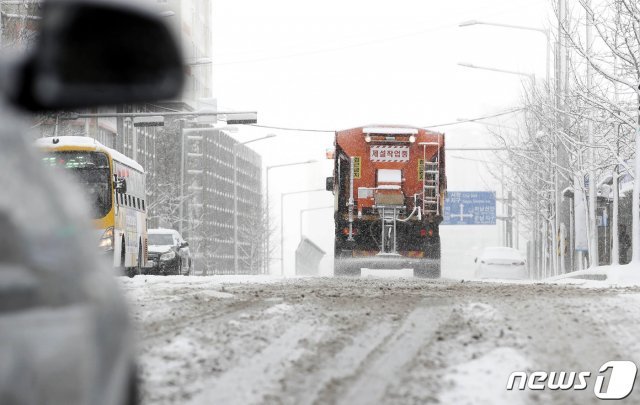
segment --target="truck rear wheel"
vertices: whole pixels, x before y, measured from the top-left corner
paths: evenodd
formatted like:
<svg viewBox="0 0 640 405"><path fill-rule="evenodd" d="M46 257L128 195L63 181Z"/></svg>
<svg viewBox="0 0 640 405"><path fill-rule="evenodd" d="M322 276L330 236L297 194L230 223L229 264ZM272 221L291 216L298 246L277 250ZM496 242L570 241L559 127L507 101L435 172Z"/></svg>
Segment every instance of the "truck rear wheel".
<svg viewBox="0 0 640 405"><path fill-rule="evenodd" d="M336 256L334 263L334 277L361 277L361 269L359 265L352 263L348 260L344 260Z"/></svg>
<svg viewBox="0 0 640 405"><path fill-rule="evenodd" d="M431 278L433 279L441 277L441 263L439 259L436 260L432 259L431 260L427 259L422 263L415 268L414 269L414 277L421 278Z"/></svg>
<svg viewBox="0 0 640 405"><path fill-rule="evenodd" d="M425 258L414 270L414 276L421 278L441 278L441 247L439 234L437 234L428 241L425 251Z"/></svg>

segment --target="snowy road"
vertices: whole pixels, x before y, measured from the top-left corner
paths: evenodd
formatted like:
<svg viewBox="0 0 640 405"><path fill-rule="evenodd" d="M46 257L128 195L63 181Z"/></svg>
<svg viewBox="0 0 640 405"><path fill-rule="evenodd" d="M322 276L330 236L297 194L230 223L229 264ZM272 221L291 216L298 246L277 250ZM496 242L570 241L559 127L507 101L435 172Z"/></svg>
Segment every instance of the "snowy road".
<svg viewBox="0 0 640 405"><path fill-rule="evenodd" d="M173 277L121 279L138 326L144 400L145 404L244 404L259 403L282 404L388 404L439 403L445 404L596 403L592 385L601 365L610 360L640 361L640 288L603 289L581 288L565 285L509 284L401 279L311 279L275 280L265 278L227 279L220 277ZM587 390L581 391L506 391L509 373L539 371L590 371L593 377ZM634 392L625 401L640 404L640 391Z"/></svg>

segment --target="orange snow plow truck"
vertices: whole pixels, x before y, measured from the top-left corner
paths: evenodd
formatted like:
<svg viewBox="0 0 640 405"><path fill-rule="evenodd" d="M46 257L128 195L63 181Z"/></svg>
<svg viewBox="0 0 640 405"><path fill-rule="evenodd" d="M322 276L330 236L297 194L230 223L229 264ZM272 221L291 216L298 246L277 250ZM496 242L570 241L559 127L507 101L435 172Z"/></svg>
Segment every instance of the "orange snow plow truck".
<svg viewBox="0 0 640 405"><path fill-rule="evenodd" d="M443 217L444 198L446 189L444 135L416 127L378 125L355 128L336 132L334 150L328 152L329 157L334 159L333 177L327 178L326 189L334 193L335 247L334 276L360 276L362 268L375 269L413 269L414 276L435 278L440 277L440 245L439 226Z"/></svg>

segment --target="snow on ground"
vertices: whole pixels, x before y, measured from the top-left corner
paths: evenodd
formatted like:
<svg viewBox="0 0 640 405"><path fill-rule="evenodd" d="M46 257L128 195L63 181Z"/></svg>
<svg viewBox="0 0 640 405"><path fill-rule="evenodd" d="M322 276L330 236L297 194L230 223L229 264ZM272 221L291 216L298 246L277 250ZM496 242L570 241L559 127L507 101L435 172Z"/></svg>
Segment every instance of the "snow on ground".
<svg viewBox="0 0 640 405"><path fill-rule="evenodd" d="M517 391L508 391L502 386L492 383L495 381L504 380L505 371L525 370L530 366L530 362L524 357L520 351L509 347L498 347L476 359L451 367L443 379L445 384L449 385L453 388L446 391L439 397L442 402L448 404L471 404L482 405L505 404L525 404L533 400Z"/></svg>
<svg viewBox="0 0 640 405"><path fill-rule="evenodd" d="M373 278L349 279L314 278L284 279L260 276L163 277L150 276L120 280L131 305L138 332L143 399L144 404L259 404L263 403L296 404L333 403L341 404L476 403L506 404L519 403L583 404L596 402L591 390L580 393L505 391L510 372L538 370L596 371L606 360L625 359L640 361L640 345L635 341L640 331L640 288L583 289L571 285L527 282L521 284L459 281Z"/></svg>
<svg viewBox="0 0 640 405"><path fill-rule="evenodd" d="M581 287L588 288L625 287L629 287L640 286L640 263L631 263L626 265L606 266L600 266L578 271L568 273L545 280L551 282L580 285Z"/></svg>

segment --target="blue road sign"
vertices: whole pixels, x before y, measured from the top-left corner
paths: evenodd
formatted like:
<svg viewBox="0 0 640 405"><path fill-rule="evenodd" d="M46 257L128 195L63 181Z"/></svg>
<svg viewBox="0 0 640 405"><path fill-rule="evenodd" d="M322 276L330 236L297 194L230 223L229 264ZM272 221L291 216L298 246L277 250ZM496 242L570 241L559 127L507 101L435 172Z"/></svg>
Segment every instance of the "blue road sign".
<svg viewBox="0 0 640 405"><path fill-rule="evenodd" d="M496 192L446 192L443 225L496 225Z"/></svg>

